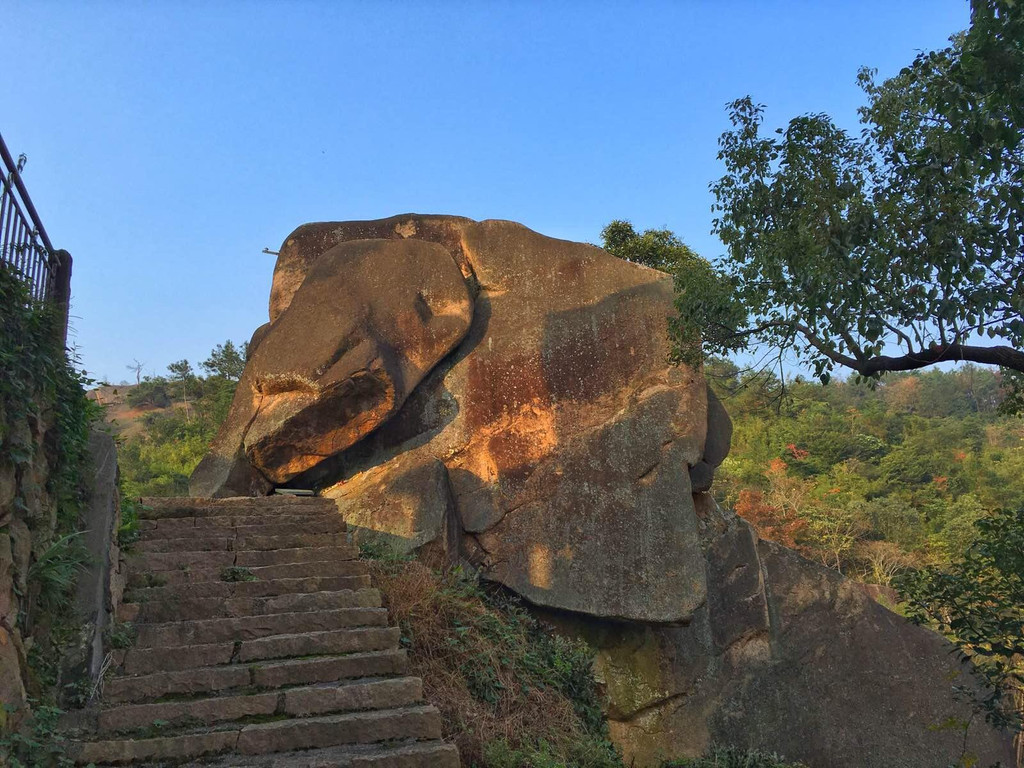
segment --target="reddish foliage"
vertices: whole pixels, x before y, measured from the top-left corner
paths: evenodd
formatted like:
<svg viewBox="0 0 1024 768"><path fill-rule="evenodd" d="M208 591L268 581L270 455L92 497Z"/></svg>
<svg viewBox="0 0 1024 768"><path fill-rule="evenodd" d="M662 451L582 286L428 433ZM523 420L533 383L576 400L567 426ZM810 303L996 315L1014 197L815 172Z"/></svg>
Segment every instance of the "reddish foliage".
<svg viewBox="0 0 1024 768"><path fill-rule="evenodd" d="M740 491L735 507L736 513L753 525L759 536L763 539L773 541L787 547L798 549L796 538L806 526L806 522L792 514L788 514L780 508L766 503L763 495L759 490L745 489ZM785 463L778 459L774 461L782 462L784 472Z"/></svg>
<svg viewBox="0 0 1024 768"><path fill-rule="evenodd" d="M798 448L795 444L792 443L785 446L793 458L799 460L803 459L809 456L809 451L807 450Z"/></svg>

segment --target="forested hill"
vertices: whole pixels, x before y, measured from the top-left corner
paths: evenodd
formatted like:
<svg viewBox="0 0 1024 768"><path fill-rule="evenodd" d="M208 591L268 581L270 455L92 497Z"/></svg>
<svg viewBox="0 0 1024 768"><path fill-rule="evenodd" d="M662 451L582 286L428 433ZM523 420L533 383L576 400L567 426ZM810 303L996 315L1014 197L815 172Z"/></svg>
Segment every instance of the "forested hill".
<svg viewBox="0 0 1024 768"><path fill-rule="evenodd" d="M826 386L798 379L782 387L777 378L743 374L730 362L714 361L707 368L708 377L735 421L732 451L715 478L716 497L753 523L763 537L797 548L807 556L866 582L888 584L894 575L910 566L945 562L962 553L974 534L973 521L997 509L1024 506L1024 419L1000 413L1003 394L999 372L968 365L956 370L888 376L875 387L836 380ZM208 377L180 370L168 377L151 377L126 391L128 404L143 411L141 427L124 435L120 456L125 491L133 496L187 494L188 476L203 455L225 413L243 362L239 359L230 366L207 366Z"/></svg>
<svg viewBox="0 0 1024 768"><path fill-rule="evenodd" d="M716 495L755 525L762 536L801 550L806 555L863 581L887 584L896 573L910 566L945 562L962 553L974 534L973 521L999 508L1014 509L1024 505L1024 419L1001 413L1004 392L999 372L970 365L952 371L889 375L873 389L867 384L834 381L827 386L799 379L781 387L778 378L741 374L733 364L717 360L708 366L708 376L736 423L732 449L714 482Z"/></svg>

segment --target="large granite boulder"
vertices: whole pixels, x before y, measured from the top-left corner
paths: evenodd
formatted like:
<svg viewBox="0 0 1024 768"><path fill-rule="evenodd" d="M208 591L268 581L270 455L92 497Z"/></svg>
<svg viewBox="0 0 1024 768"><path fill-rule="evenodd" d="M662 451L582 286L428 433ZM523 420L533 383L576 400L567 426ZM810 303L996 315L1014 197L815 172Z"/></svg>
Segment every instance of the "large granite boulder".
<svg viewBox="0 0 1024 768"><path fill-rule="evenodd" d="M392 416L425 375L464 338L473 310L466 283L444 247L418 240L387 243L375 239L340 244L323 253L272 325L259 331L250 344L250 357L228 417L211 450L193 474L191 483L194 494L213 496L250 493L253 489L283 483L352 445Z"/></svg>
<svg viewBox="0 0 1024 768"><path fill-rule="evenodd" d="M310 224L297 229L282 245L271 292L270 323L259 330L229 417L208 456L192 478L194 495L264 494L276 485L315 489L334 500L357 538L376 538L404 552L463 561L521 595L558 627L592 641L607 690L612 734L637 767L699 753L715 740L779 750L817 766L943 765L955 759L964 737L938 727L966 710L952 698L949 675L958 669L944 641L882 609L837 576L757 538L743 522L718 508L706 492L728 451L732 422L697 370L668 364L667 320L673 309L670 277L615 258L593 246L546 238L512 222L408 215L375 221ZM982 760L1009 759L1009 740L975 724L967 742Z"/></svg>

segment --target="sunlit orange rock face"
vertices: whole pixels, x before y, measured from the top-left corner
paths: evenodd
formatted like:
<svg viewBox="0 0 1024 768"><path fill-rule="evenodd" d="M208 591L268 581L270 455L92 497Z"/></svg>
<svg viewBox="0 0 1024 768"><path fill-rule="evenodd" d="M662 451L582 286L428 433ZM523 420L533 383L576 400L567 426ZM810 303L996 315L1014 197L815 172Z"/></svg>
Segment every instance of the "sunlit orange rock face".
<svg viewBox="0 0 1024 768"><path fill-rule="evenodd" d="M1011 760L1010 740L976 722L968 736L940 724L969 718L969 708L950 696L950 682L961 671L945 640L890 613L836 575L758 537L748 525L716 504L707 490L730 445L731 423L698 370L668 364L667 320L674 308L671 279L659 272L616 259L594 246L546 238L513 222L409 215L373 221L308 224L291 233L280 249L270 300L270 322L258 330L227 421L191 482L193 496L260 495L280 485L314 489L333 499L355 535L430 559L462 562L518 593L560 630L589 640L608 696L608 727L629 766L660 766L665 760L698 755L716 741L781 752L814 766L931 768L956 762L964 747L983 764Z"/></svg>

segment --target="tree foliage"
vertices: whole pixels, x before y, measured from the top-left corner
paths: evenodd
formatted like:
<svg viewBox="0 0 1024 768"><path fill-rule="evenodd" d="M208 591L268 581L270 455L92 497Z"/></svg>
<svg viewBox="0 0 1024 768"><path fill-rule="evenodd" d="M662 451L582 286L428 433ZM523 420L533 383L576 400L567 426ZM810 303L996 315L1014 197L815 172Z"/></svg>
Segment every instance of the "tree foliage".
<svg viewBox="0 0 1024 768"><path fill-rule="evenodd" d="M892 374L876 386L852 381L836 381L827 386L798 378L785 384L766 372L743 371L727 361L713 359L704 372L730 412L735 426L730 454L717 472L713 489L717 499L753 524L763 538L774 540L853 578L885 585L906 568L955 562L972 543L977 532L975 523L1003 509L1024 506L1024 421L999 411L1007 389L1001 373L968 364L957 370Z"/></svg>
<svg viewBox="0 0 1024 768"><path fill-rule="evenodd" d="M997 725L1020 724L1011 696L1024 690L1024 506L1014 511L1005 511L978 520L974 525L977 531L974 544L949 567L932 567L909 572L898 580L898 586L907 603L909 617L917 622L933 625L950 638L965 661L969 661L989 685L980 703L987 719Z"/></svg>
<svg viewBox="0 0 1024 768"><path fill-rule="evenodd" d="M244 342L240 347L236 347L230 339L223 343L219 344L212 350L209 358L201 364L203 369L210 375L217 375L236 382L241 378L248 355L248 342Z"/></svg>
<svg viewBox="0 0 1024 768"><path fill-rule="evenodd" d="M246 345L237 346L228 341L215 347L203 367L211 375L198 377L186 359L168 365L170 377L144 377L140 385L129 389L126 398L130 405L152 407L154 411L143 416L143 433L127 438L119 449L119 461L125 493L127 497L188 495L188 477L204 455L226 416L244 364ZM171 407L173 401L179 401L183 408Z"/></svg>
<svg viewBox="0 0 1024 768"><path fill-rule="evenodd" d="M1024 372L1024 52L1024 5L1002 0L975 1L971 28L942 50L923 53L897 75L879 84L870 70L862 70L858 79L867 97L860 135L851 134L822 113L796 117L773 135L762 133L764 107L746 96L728 106L733 128L721 136L719 158L725 163L725 175L710 187L716 199L714 229L728 249L719 276L732 288L725 301L719 295L711 308L681 300L677 344L684 349L700 334L707 354L722 354L765 345L801 356L824 382L838 365L868 377L956 360L993 364ZM685 272L677 277L682 292L692 296L696 289Z"/></svg>
<svg viewBox="0 0 1024 768"><path fill-rule="evenodd" d="M746 314L735 301L730 283L717 272L708 261L697 254L670 230L649 229L637 234L631 223L625 220L613 220L601 232L603 248L616 257L672 274L676 294L675 302L677 309L687 308L676 316L669 318L669 332L676 341L673 352L674 361L699 365L702 353L699 337L680 325L681 321L696 322L702 325L712 322L741 322Z"/></svg>

